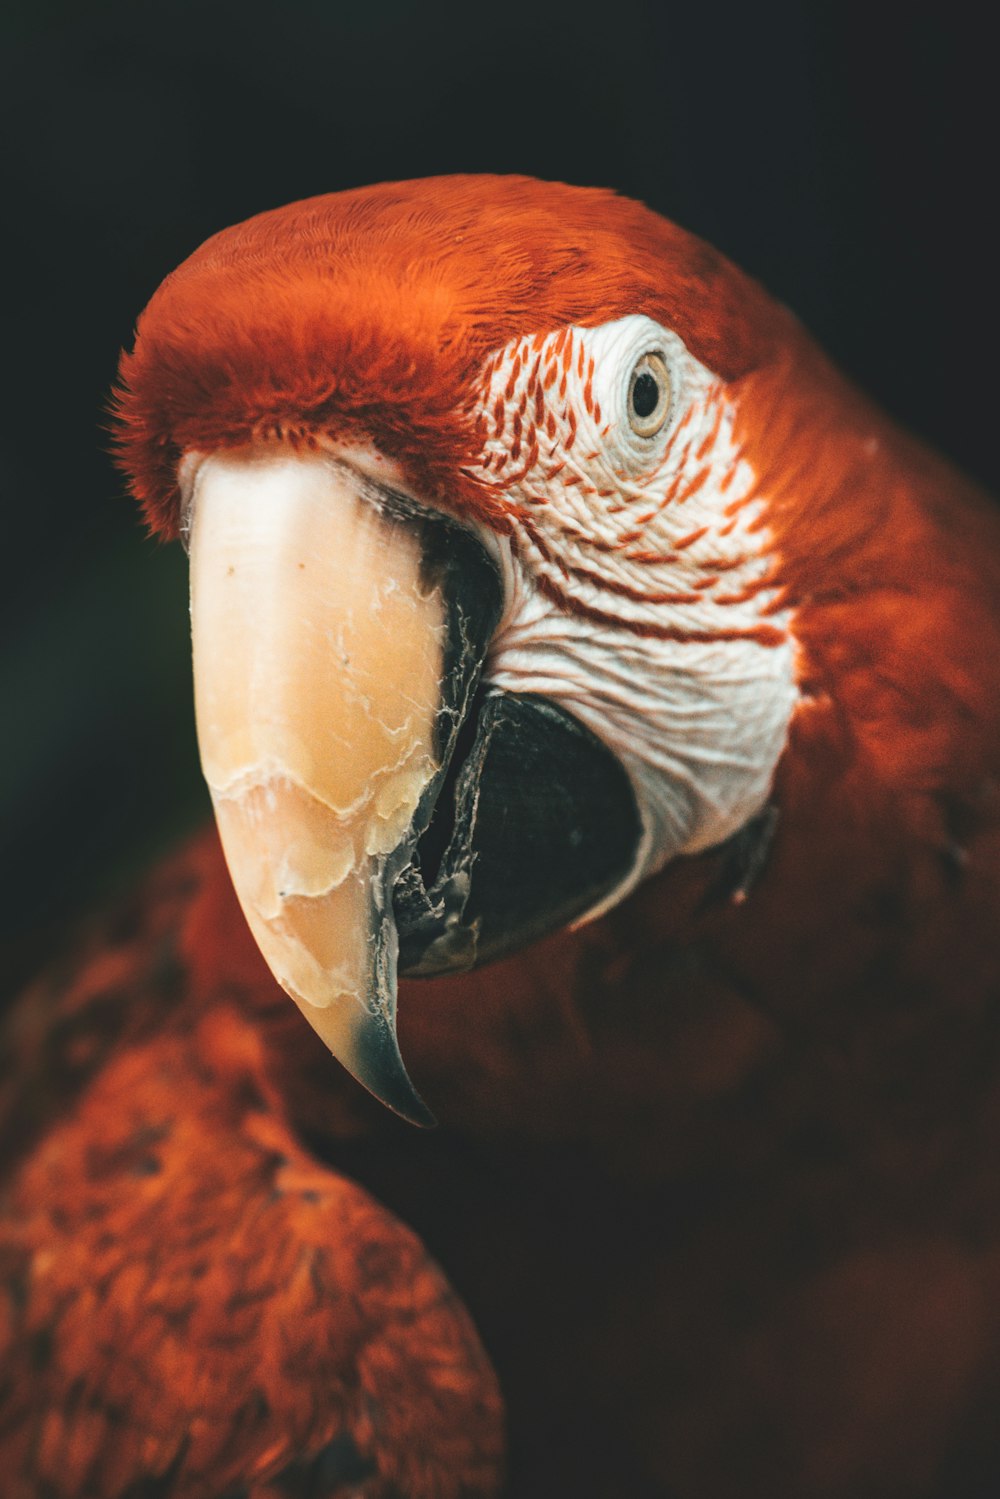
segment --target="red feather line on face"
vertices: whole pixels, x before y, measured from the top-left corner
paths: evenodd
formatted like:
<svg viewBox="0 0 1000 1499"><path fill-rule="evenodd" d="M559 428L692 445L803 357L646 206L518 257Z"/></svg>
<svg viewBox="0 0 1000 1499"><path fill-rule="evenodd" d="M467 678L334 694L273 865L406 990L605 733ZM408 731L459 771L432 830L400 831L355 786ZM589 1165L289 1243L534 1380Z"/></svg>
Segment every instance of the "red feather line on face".
<svg viewBox="0 0 1000 1499"><path fill-rule="evenodd" d="M627 375L627 363L613 375L623 357L617 340L654 337L657 325L638 316L595 329L563 328L557 333L514 341L489 362L491 381L483 390L477 432L485 453L477 470L481 482L500 491L511 519L512 542L529 572L561 610L653 639L681 642L744 640L772 647L788 641L778 619L762 620L776 599L762 599L754 613L733 614L734 608L776 591L777 577L764 534L752 541L749 534L763 506L750 468L733 438L733 414L724 383L697 363L673 333L678 417L650 450L631 449L615 383ZM719 495L721 476L733 481L740 467L740 497L755 505L736 537L726 515L731 502ZM581 414L589 437L577 454L567 451L572 412ZM598 390L615 412L607 429L587 430L586 413L597 428ZM570 380L556 389L555 374L564 360L570 365ZM525 443L530 448L527 463L518 456Z"/></svg>
<svg viewBox="0 0 1000 1499"><path fill-rule="evenodd" d="M647 622L631 620L623 621L621 617L587 604L558 586L549 576L541 576L536 580L540 591L567 611L580 615L598 624L627 628L631 633L649 639L694 643L706 643L730 640L748 640L767 647L778 647L787 641L787 632L772 625L763 624L741 628L723 629L689 629L673 625L658 626Z"/></svg>
<svg viewBox="0 0 1000 1499"><path fill-rule="evenodd" d="M319 197L267 213L212 237L163 283L140 320L134 352L122 356L117 435L119 457L152 528L169 537L178 533L177 463L186 450L219 449L271 437L309 446L324 437L372 440L404 466L413 485L433 499L506 529L498 495L461 472L479 458L474 399L489 355L515 338L546 333L567 324L592 325L641 311L676 331L699 360L728 380L761 364L790 320L760 289L710 248L642 206L609 193L513 177L455 177L385 185Z"/></svg>

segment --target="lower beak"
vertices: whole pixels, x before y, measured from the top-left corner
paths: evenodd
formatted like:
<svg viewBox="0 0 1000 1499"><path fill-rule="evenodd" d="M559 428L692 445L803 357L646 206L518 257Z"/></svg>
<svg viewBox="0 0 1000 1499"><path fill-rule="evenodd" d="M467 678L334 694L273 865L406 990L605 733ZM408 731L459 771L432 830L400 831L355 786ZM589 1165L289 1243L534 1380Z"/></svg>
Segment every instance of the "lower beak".
<svg viewBox="0 0 1000 1499"><path fill-rule="evenodd" d="M435 523L406 501L332 458L274 450L246 450L205 459L196 473L191 518L191 598L197 723L201 755L232 880L251 929L272 972L334 1054L374 1094L413 1123L434 1122L405 1072L395 1032L397 939L392 891L427 821L455 733L476 683L482 651L470 649L456 664L443 575L427 565L426 527Z"/></svg>

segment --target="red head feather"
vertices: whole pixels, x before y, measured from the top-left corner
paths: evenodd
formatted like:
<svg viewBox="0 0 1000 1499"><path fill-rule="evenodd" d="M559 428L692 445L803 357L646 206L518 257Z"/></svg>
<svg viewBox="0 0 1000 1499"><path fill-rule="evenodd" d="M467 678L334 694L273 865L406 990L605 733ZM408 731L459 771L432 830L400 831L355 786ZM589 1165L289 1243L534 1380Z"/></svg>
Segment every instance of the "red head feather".
<svg viewBox="0 0 1000 1499"><path fill-rule="evenodd" d="M152 526L167 535L177 534L176 469L180 454L275 436L302 442L322 433L370 436L428 486L454 500L457 469L467 456L466 427L475 374L489 354L515 337L642 312L675 330L700 361L727 379L746 372L764 359L777 326L790 321L757 287L711 248L645 208L608 192L514 177L462 176L381 185L317 197L257 216L212 237L163 283L140 319L135 350L121 360L120 457Z"/></svg>

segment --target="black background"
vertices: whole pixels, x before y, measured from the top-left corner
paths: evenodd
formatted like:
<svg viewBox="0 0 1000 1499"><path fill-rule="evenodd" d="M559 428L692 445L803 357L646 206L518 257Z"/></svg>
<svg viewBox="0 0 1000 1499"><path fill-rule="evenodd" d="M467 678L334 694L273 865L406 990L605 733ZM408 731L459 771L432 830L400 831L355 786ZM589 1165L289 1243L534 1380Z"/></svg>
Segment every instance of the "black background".
<svg viewBox="0 0 1000 1499"><path fill-rule="evenodd" d="M372 181L461 170L516 171L621 189L710 239L791 305L836 358L892 411L996 490L1000 473L995 414L997 81L986 21L972 25L954 6L881 15L869 5L825 3L763 12L758 6L549 4L421 5L392 0L364 8L318 0L239 4L7 3L0 95L0 135L6 147L3 217L6 397L2 405L3 581L0 600L0 840L4 866L0 934L28 953L42 930L96 899L203 814L190 707L184 556L146 540L106 454L104 402L136 315L163 275L216 228L296 197Z"/></svg>

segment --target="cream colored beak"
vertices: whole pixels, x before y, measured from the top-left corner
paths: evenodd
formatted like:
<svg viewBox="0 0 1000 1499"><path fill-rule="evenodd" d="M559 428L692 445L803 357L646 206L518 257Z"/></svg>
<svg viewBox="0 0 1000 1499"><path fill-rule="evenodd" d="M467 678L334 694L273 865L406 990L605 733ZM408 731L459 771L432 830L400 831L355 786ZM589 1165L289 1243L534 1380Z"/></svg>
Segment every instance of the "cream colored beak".
<svg viewBox="0 0 1000 1499"><path fill-rule="evenodd" d="M359 1080L405 1117L424 1124L432 1121L403 1068L395 1036L396 934L392 911L392 885L411 854L413 816L440 768L435 749L435 723L441 700L446 605L438 588L422 584L419 536L357 471L333 458L275 449L244 450L204 459L195 475L190 536L191 600L198 739L228 866L246 918L272 973L336 1056Z"/></svg>

